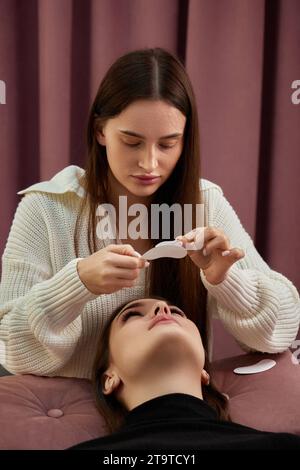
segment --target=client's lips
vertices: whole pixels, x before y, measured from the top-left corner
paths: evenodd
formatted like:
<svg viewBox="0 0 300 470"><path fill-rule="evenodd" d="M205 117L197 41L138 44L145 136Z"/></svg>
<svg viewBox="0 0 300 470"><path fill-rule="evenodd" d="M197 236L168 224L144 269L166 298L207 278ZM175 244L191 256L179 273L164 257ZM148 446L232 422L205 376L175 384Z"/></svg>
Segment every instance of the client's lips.
<svg viewBox="0 0 300 470"><path fill-rule="evenodd" d="M150 329L158 323L162 321L163 322L174 322L178 324L179 324L177 320L170 315L165 315L159 314L161 315L158 315L151 321L149 329Z"/></svg>

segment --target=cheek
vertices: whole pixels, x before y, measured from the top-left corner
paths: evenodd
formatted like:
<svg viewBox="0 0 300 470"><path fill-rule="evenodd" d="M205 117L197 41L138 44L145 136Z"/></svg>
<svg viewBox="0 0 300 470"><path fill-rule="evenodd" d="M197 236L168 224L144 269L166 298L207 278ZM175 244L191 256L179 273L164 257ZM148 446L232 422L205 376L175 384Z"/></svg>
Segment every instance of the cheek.
<svg viewBox="0 0 300 470"><path fill-rule="evenodd" d="M122 155L122 148L120 144L116 141L112 140L113 141L109 141L106 146L107 155L113 160L117 160L120 155Z"/></svg>
<svg viewBox="0 0 300 470"><path fill-rule="evenodd" d="M117 143L114 143L110 146L107 145L106 149L107 155L107 159L109 166L113 171L114 173L118 173L121 170L128 168L129 163L130 165L130 160L133 160L130 156L129 152L123 149L122 146Z"/></svg>
<svg viewBox="0 0 300 470"><path fill-rule="evenodd" d="M176 165L181 156L181 151L178 151L178 148L176 151L172 152L168 155L166 155L164 160L166 164L168 167L173 169Z"/></svg>
<svg viewBox="0 0 300 470"><path fill-rule="evenodd" d="M142 336L141 331L137 328L127 328L127 324L122 330L115 334L111 342L110 351L113 359L116 364L125 364L132 359L136 352L140 347L140 343L142 340Z"/></svg>

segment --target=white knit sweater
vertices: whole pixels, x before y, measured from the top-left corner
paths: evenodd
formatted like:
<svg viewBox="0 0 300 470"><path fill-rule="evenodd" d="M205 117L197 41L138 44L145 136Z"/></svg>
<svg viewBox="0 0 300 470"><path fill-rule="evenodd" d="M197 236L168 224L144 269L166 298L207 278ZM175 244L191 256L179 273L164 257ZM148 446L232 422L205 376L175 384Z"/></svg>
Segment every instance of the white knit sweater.
<svg viewBox="0 0 300 470"><path fill-rule="evenodd" d="M122 289L112 294L98 296L88 291L78 276L76 265L78 260L89 255L87 239L87 218L84 219L79 245L79 258L75 258L74 237L75 222L83 192L79 179L85 171L79 167L71 165L59 172L49 181L37 183L17 194L26 194L18 204L2 259L2 277L0 287L0 349L3 366L13 374L29 374L89 378L99 331L115 308L125 302L145 295L145 269L141 270L136 287ZM216 286L208 283L202 270L198 270L208 293L208 316L219 318L245 351L255 350L273 353L282 352L288 348L297 335L300 316L300 301L297 289L285 276L270 269L256 250L254 244L219 186L203 178L201 184L208 225L221 228L228 237L232 246L244 249L245 257L230 267L225 280ZM97 240L97 250L117 240ZM212 357L212 335L210 326L209 339L209 357Z"/></svg>

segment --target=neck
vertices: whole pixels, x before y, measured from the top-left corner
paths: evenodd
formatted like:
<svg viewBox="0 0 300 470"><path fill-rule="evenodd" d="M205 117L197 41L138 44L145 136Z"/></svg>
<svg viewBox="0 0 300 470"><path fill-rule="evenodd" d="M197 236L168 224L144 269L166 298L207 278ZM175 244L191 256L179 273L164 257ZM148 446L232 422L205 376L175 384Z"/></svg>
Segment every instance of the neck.
<svg viewBox="0 0 300 470"><path fill-rule="evenodd" d="M140 381L126 385L126 391L123 396L127 409L130 410L147 401L160 396L172 393L184 393L198 398L203 399L200 374L190 373L186 370L183 370L173 375L169 375L166 377L161 377L158 382L151 377L147 380Z"/></svg>

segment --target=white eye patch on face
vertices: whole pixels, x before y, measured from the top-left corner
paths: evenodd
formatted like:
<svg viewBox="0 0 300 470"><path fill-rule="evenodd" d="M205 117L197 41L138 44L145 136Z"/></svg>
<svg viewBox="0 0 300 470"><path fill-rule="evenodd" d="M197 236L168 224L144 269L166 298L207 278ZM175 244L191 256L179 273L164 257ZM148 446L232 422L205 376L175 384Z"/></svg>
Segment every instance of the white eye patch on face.
<svg viewBox="0 0 300 470"><path fill-rule="evenodd" d="M147 260L152 260L164 257L177 258L184 258L187 254L187 250L200 250L204 244L198 243L198 244L194 242L186 244L186 247L183 247L181 242L177 240L171 241L166 241L158 243L156 246L144 253L141 257Z"/></svg>

